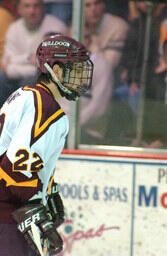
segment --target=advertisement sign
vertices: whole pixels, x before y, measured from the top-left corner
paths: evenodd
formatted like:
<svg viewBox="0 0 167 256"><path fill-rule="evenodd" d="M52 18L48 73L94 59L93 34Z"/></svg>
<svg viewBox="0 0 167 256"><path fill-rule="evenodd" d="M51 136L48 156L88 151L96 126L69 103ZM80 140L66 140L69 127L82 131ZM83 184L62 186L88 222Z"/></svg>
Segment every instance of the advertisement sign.
<svg viewBox="0 0 167 256"><path fill-rule="evenodd" d="M78 157L74 155L71 158L67 157L62 157L57 163L57 167L55 175L55 181L59 183L59 189L64 203L66 214L66 218L65 223L58 229L64 241L64 251L59 255L86 256L92 255L101 256L154 256L152 255L165 256L167 252L167 246L161 244L165 236L167 223L166 219L167 197L166 181L167 183L167 171L166 164L150 163L132 159L127 160L123 159L105 158Z"/></svg>
<svg viewBox="0 0 167 256"><path fill-rule="evenodd" d="M167 168L164 166L158 166L150 165L152 166L144 165L137 165L136 168L136 184L135 188L137 197L136 198L135 210L134 233L134 256L147 255L152 255L165 256L167 253L166 236L167 220L166 215L167 217Z"/></svg>

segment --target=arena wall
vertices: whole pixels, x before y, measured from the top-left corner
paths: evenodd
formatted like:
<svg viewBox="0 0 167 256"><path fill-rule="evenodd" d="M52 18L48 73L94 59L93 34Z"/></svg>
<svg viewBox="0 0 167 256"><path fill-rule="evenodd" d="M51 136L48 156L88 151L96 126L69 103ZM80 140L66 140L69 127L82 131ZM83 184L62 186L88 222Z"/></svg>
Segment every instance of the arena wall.
<svg viewBox="0 0 167 256"><path fill-rule="evenodd" d="M57 164L55 179L60 185L60 192L64 201L66 212L66 220L59 230L64 240L64 250L62 255L83 256L95 255L100 256L167 256L166 235L167 219L166 221L167 205L167 155L157 154L132 153L87 151L83 150L65 150Z"/></svg>

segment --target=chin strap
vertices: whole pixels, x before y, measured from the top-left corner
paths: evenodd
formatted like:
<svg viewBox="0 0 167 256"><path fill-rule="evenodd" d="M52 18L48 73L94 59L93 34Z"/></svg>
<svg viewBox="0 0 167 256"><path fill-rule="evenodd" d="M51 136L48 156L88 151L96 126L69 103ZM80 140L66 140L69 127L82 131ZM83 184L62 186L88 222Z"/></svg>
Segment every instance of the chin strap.
<svg viewBox="0 0 167 256"><path fill-rule="evenodd" d="M70 90L61 83L52 69L48 63L45 63L44 65L47 70L51 76L54 83L56 83L56 84L58 87L58 89L61 95L67 99L71 101L71 100L74 101L78 100L79 97L78 96L76 92L74 91L72 91Z"/></svg>
<svg viewBox="0 0 167 256"><path fill-rule="evenodd" d="M70 96L72 93L69 89L64 86L57 77L56 75L48 63L45 63L44 65L47 70L50 74L53 80L59 87L62 91Z"/></svg>

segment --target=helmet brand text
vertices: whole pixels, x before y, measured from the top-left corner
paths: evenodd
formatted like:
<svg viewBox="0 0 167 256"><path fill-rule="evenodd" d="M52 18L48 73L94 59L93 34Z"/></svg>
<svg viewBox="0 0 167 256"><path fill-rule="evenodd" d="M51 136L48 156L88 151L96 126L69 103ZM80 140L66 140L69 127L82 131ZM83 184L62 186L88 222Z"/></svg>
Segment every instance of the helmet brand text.
<svg viewBox="0 0 167 256"><path fill-rule="evenodd" d="M70 47L70 42L64 41L46 41L42 43L42 47L53 46L59 46Z"/></svg>

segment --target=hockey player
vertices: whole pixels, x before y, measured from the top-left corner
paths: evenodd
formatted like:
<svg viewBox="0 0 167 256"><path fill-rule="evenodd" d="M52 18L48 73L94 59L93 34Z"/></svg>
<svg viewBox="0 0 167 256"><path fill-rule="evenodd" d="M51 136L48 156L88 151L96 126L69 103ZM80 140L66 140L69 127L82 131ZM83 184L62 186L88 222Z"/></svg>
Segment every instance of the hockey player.
<svg viewBox="0 0 167 256"><path fill-rule="evenodd" d="M53 179L56 162L63 148L68 131L68 119L63 110L58 103L59 97L64 97L70 100L75 100L82 95L90 88L93 74L93 64L90 60L88 51L82 44L71 38L59 34L45 39L39 46L36 52L39 75L37 83L34 87L26 85L13 93L7 100L1 109L0 114L0 255L7 256L19 256L42 255L43 245L48 244L48 252L54 255L61 251L63 243L56 229L63 222L64 216L64 212L63 203L54 183ZM42 200L33 199L40 193L42 194Z"/></svg>

